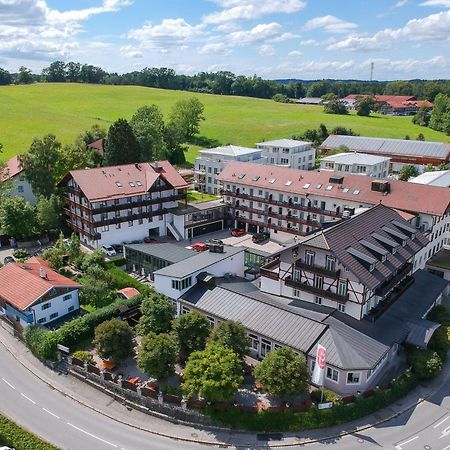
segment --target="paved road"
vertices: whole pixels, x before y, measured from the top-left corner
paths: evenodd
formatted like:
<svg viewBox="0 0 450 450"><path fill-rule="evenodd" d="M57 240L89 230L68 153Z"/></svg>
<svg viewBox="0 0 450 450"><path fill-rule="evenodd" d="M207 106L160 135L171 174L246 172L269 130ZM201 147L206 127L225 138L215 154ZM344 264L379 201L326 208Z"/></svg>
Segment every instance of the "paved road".
<svg viewBox="0 0 450 450"><path fill-rule="evenodd" d="M85 407L56 391L34 376L26 369L0 345L0 410L26 428L63 449L78 450L95 450L112 449L133 450L152 449L177 450L195 448L212 448L207 446L163 437L125 425ZM450 450L450 383L442 385L435 394L412 411L386 423L356 434L319 443L310 443L307 448L320 449L327 447L338 450L369 449L385 448L399 450ZM305 439L314 439L326 432L311 431L286 437L282 441L272 440L267 441L263 435L259 437L227 433L211 435L211 440L215 437L218 441L232 443L228 448L235 448L235 444L250 442L255 443L250 448L265 448L282 443L287 444L301 443ZM147 428L156 427L155 419L145 415ZM179 435L191 438L184 427L179 426Z"/></svg>

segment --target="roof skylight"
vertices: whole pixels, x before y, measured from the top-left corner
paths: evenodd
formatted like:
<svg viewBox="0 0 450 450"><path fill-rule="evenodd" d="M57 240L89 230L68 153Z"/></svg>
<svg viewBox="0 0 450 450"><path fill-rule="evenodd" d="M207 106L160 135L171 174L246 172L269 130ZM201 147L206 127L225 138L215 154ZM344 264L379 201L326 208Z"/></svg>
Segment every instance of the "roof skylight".
<svg viewBox="0 0 450 450"><path fill-rule="evenodd" d="M122 183L120 181L116 181L115 183L117 187L122 187Z"/></svg>
<svg viewBox="0 0 450 450"><path fill-rule="evenodd" d="M288 186L289 186L293 183L291 182L293 181L290 180L286 181L285 185Z"/></svg>
<svg viewBox="0 0 450 450"><path fill-rule="evenodd" d="M307 189L311 186L309 185L311 184L308 183L304 184L303 188L306 189Z"/></svg>
<svg viewBox="0 0 450 450"><path fill-rule="evenodd" d="M268 182L272 184L277 180L274 178L271 179L269 179Z"/></svg>

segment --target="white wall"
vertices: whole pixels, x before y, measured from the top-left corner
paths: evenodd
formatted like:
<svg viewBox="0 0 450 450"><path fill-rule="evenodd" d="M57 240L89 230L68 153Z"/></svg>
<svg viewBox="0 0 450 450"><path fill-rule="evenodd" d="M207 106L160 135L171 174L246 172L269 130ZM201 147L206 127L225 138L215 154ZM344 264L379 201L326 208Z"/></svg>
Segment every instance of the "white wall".
<svg viewBox="0 0 450 450"><path fill-rule="evenodd" d="M22 197L28 202L34 205L37 203L37 199L32 190L31 186L21 173L11 179L12 183L11 196Z"/></svg>

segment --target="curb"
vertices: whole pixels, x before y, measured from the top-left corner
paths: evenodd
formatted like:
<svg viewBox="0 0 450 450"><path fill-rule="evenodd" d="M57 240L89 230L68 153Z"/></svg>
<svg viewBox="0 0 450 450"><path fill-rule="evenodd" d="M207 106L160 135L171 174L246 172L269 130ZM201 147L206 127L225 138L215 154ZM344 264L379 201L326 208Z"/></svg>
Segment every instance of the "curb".
<svg viewBox="0 0 450 450"><path fill-rule="evenodd" d="M171 435L148 429L125 421L117 418L83 402L72 395L65 392L57 388L44 379L19 359L4 342L0 340L0 342L4 347L14 358L19 363L26 369L49 387L77 403L110 419L127 426L161 437L183 442L195 443L222 448L234 447L235 448L250 448L255 447L255 443L232 443L200 440ZM316 443L344 437L359 432L364 431L387 422L404 414L420 404L430 397L442 387L448 381L446 380L438 384L433 391L429 391L428 393L400 411L376 422L369 424L336 434L315 439L298 440L298 442L292 443L266 443L263 447L276 448L285 448ZM236 429L201 425L203 428L209 430L214 431L238 433L252 433L245 430ZM170 421L172 423L199 427L200 425L188 422L173 419L163 414L160 413L156 414L150 414L161 419ZM129 405L136 410L146 410L146 408L124 399L124 403ZM117 398L121 398L119 395L113 395ZM260 432L269 435L272 433ZM87 383L93 387L92 383Z"/></svg>

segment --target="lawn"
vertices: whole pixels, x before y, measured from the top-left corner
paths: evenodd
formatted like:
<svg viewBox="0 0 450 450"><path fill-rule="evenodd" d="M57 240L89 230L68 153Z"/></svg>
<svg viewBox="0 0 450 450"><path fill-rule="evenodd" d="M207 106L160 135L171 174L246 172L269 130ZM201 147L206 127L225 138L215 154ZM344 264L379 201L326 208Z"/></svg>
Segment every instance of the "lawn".
<svg viewBox="0 0 450 450"><path fill-rule="evenodd" d="M331 129L338 125L349 127L361 135L400 138L409 135L413 140L421 132L428 141L449 141L445 134L412 124L411 117L392 117L388 116L358 117L353 113L347 116L341 116L324 114L321 106L278 103L274 101L241 97L204 94L131 86L107 86L99 85L42 83L43 84L0 86L0 141L5 147L0 159L7 159L28 149L33 138L52 132L64 143L71 143L78 133L96 123L108 127L111 122L120 117L129 119L139 106L156 103L166 115L177 100L194 96L199 98L205 106L205 121L201 124L200 136L195 145L191 145L187 155L188 160L192 163L199 148L232 143L236 145L252 146L259 141L290 136L300 133L309 128L317 128L321 122Z"/></svg>
<svg viewBox="0 0 450 450"><path fill-rule="evenodd" d="M188 190L187 197L187 201L192 203L199 202L204 202L213 200L217 200L219 198L218 196L205 193L201 193L196 191L190 190Z"/></svg>

